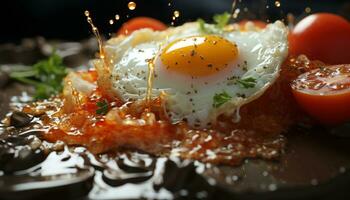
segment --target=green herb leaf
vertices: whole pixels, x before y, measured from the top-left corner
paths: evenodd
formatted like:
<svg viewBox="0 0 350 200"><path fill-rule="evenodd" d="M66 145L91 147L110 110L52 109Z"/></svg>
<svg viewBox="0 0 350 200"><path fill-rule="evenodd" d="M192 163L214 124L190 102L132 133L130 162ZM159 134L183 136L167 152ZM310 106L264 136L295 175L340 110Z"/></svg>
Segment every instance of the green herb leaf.
<svg viewBox="0 0 350 200"><path fill-rule="evenodd" d="M228 24L231 17L231 16L228 12L224 12L226 13L214 15L213 20L215 22L214 26L213 24L206 24L204 20L202 19L198 19L197 21L199 25L200 31L204 33L211 34L220 34L223 32L223 28Z"/></svg>
<svg viewBox="0 0 350 200"><path fill-rule="evenodd" d="M197 22L199 25L199 27L202 32L206 32L206 28L205 25L206 25L204 20L200 18L197 20Z"/></svg>
<svg viewBox="0 0 350 200"><path fill-rule="evenodd" d="M214 25L210 24L206 24L204 20L202 19L198 19L197 22L198 22L200 31L207 34L216 34L220 33L220 29L219 31Z"/></svg>
<svg viewBox="0 0 350 200"><path fill-rule="evenodd" d="M231 15L227 12L225 12L221 14L214 15L213 20L216 24L216 27L220 29L222 29L228 24L231 17Z"/></svg>
<svg viewBox="0 0 350 200"><path fill-rule="evenodd" d="M52 94L56 94L57 92L57 90L55 88L48 85L42 84L40 84L36 86L36 91L34 97L36 99L46 99L52 95Z"/></svg>
<svg viewBox="0 0 350 200"><path fill-rule="evenodd" d="M98 109L96 110L96 114L103 115L107 114L107 113L109 109L109 105L107 100L104 99L96 103L97 107L98 105Z"/></svg>
<svg viewBox="0 0 350 200"><path fill-rule="evenodd" d="M57 94L63 90L62 82L64 78L67 74L67 68L63 65L62 58L55 53L53 53L48 59L39 61L39 62L32 66L32 68L25 71L17 71L10 73L10 77L18 81L25 83L30 84L36 87L36 92L34 96L37 99L44 99L49 97L52 95Z"/></svg>
<svg viewBox="0 0 350 200"><path fill-rule="evenodd" d="M241 85L242 87L247 88L251 88L255 87L256 83L256 79L252 77L248 77L248 78L237 80L237 83Z"/></svg>
<svg viewBox="0 0 350 200"><path fill-rule="evenodd" d="M224 92L217 94L215 94L213 98L214 104L213 102L213 107L217 108L219 107L228 101L231 100L232 97L227 93L224 90Z"/></svg>

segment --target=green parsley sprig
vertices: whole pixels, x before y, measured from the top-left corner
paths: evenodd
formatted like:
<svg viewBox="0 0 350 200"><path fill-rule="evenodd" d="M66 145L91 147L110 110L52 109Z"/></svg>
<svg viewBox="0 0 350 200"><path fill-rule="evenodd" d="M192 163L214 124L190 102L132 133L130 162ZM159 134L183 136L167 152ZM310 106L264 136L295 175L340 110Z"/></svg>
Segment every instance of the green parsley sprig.
<svg viewBox="0 0 350 200"><path fill-rule="evenodd" d="M231 100L232 97L226 92L224 90L224 92L217 94L214 95L213 100L213 107L217 108L219 107L228 101Z"/></svg>
<svg viewBox="0 0 350 200"><path fill-rule="evenodd" d="M256 79L252 77L250 77L246 78L237 80L237 83L241 85L242 87L248 89L246 88L251 88L255 87L256 83Z"/></svg>
<svg viewBox="0 0 350 200"><path fill-rule="evenodd" d="M62 82L64 78L67 74L67 69L64 65L61 57L54 52L48 59L42 60L35 64L29 69L24 71L17 71L10 73L10 77L15 80L35 86L35 93L34 95L35 99L45 99L62 91L63 87Z"/></svg>
<svg viewBox="0 0 350 200"><path fill-rule="evenodd" d="M100 115L104 115L108 113L109 107L108 101L105 99L102 100L97 102L96 104L98 108L96 111L96 114Z"/></svg>
<svg viewBox="0 0 350 200"><path fill-rule="evenodd" d="M230 13L226 12L225 12L221 14L214 15L213 20L215 23L216 28L223 29L229 22L231 18L231 17Z"/></svg>
<svg viewBox="0 0 350 200"><path fill-rule="evenodd" d="M219 34L223 32L223 28L228 24L231 18L231 15L227 12L225 12L221 14L214 15L213 20L216 23L214 24L206 24L204 20L202 19L198 19L197 21L199 24L200 31L207 34Z"/></svg>

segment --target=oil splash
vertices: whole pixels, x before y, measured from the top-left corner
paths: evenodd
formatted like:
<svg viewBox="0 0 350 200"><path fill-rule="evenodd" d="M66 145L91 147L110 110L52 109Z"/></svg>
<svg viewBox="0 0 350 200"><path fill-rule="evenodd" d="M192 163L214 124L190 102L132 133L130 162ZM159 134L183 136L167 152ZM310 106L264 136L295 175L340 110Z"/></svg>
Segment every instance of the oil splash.
<svg viewBox="0 0 350 200"><path fill-rule="evenodd" d="M92 18L90 17L90 13L87 9L84 13L87 18L87 22L90 24L92 31L95 36L98 43L99 49L99 58L103 61L104 67L104 68L109 75L110 71L109 64L107 57L105 53L103 41L98 29L94 24Z"/></svg>
<svg viewBox="0 0 350 200"><path fill-rule="evenodd" d="M233 0L231 8L231 19L237 19L240 12L240 10L241 9L237 8L237 0Z"/></svg>
<svg viewBox="0 0 350 200"><path fill-rule="evenodd" d="M145 99L148 110L150 110L152 101L152 93L154 78L154 63L155 59L154 57L148 60L148 73L147 88L146 95Z"/></svg>

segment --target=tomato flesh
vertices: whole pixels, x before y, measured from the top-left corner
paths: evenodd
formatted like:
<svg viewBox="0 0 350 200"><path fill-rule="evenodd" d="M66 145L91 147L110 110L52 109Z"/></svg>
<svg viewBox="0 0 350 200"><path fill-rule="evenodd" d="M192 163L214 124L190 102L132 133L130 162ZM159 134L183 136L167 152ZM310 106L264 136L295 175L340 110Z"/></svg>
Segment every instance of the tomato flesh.
<svg viewBox="0 0 350 200"><path fill-rule="evenodd" d="M338 124L350 120L350 65L336 65L334 66L324 67L310 71L301 75L295 80L293 81L292 86L294 96L303 109L321 122L327 124Z"/></svg>

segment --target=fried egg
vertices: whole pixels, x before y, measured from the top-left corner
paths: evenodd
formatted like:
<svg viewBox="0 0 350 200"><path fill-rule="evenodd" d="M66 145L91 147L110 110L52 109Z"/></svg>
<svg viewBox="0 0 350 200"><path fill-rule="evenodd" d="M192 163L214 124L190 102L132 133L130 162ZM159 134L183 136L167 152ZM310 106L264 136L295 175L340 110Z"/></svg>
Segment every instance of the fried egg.
<svg viewBox="0 0 350 200"><path fill-rule="evenodd" d="M142 29L133 33L129 36L121 36L108 41L105 48L108 56L113 63L110 68L111 74L109 79L113 93L124 101L132 101L144 99L146 95L147 87L149 64L150 59L154 61L154 80L152 90L152 98L158 97L161 93L165 93L165 107L172 122L186 121L191 127L207 127L216 122L218 116L223 114L232 116L234 121L239 122L239 108L262 95L267 88L273 84L279 74L280 66L288 54L287 29L282 22L278 21L261 30L247 26L244 31L237 29L216 34L204 34L197 23L188 23L178 27L159 32L148 29Z"/></svg>

